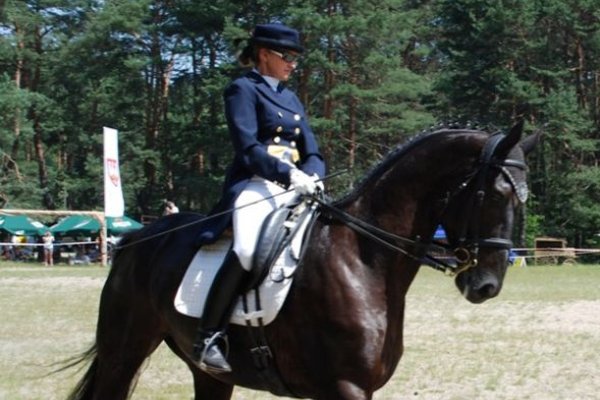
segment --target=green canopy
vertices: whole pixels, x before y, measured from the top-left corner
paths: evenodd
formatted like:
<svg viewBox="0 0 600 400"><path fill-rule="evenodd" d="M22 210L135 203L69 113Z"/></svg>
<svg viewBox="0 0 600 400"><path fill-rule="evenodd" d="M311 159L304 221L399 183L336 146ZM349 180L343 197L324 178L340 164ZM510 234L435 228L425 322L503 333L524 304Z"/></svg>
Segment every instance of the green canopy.
<svg viewBox="0 0 600 400"><path fill-rule="evenodd" d="M144 226L140 223L126 216L121 217L106 217L107 231L109 235L118 235L129 231L141 229Z"/></svg>
<svg viewBox="0 0 600 400"><path fill-rule="evenodd" d="M50 227L50 231L55 234L63 235L82 236L94 235L99 233L101 227L100 222L90 216L76 215L72 215L63 218L56 224Z"/></svg>
<svg viewBox="0 0 600 400"><path fill-rule="evenodd" d="M92 235L96 235L99 233L101 226L99 221L90 216L72 215L62 219L55 225L50 228L51 232L62 235L71 235L75 236ZM119 235L132 230L140 229L143 225L140 223L128 217L125 216L121 217L106 217L107 231L108 235Z"/></svg>
<svg viewBox="0 0 600 400"><path fill-rule="evenodd" d="M45 225L24 215L0 215L0 229L15 235L27 235L25 236L42 235L49 229Z"/></svg>

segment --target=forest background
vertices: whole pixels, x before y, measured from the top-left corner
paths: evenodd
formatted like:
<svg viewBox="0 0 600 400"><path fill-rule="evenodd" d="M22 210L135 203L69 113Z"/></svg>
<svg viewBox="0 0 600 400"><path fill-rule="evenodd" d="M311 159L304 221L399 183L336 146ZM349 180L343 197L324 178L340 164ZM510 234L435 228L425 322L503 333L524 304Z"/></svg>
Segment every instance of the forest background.
<svg viewBox="0 0 600 400"><path fill-rule="evenodd" d="M153 0L0 0L0 206L7 208L103 210L102 126L110 126L120 131L120 162L127 215L160 215L166 198L175 201L182 210L207 212L220 196L221 184L232 153L223 113L222 92L229 81L243 72L235 58L255 23L281 21L301 30L306 51L290 84L306 107L331 173L348 168L348 172L326 183L331 194L337 198L397 144L443 121L493 129L507 129L519 118L525 118L527 132L543 131L541 144L529 160L531 195L518 223L516 243L530 246L534 237L542 235L565 237L573 247L596 246L600 214L600 180L598 139L600 135L600 0L389 0L303 1Z"/></svg>

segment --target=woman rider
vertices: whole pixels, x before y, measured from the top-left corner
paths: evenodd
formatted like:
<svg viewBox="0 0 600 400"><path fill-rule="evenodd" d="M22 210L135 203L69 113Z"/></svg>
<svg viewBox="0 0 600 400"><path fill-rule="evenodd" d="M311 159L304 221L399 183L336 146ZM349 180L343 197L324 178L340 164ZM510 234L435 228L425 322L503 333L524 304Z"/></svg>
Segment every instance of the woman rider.
<svg viewBox="0 0 600 400"><path fill-rule="evenodd" d="M281 83L289 79L296 67L299 54L303 52L298 31L278 23L256 25L247 47L240 54L239 59L242 65L254 67L248 73L232 82L224 92L225 114L235 154L225 181L222 198L211 213L216 215L233 208L233 215L225 212L224 217L216 218L202 228L198 245L214 242L226 227L232 222L234 234L233 246L226 256L209 292L195 342L193 355L201 369L214 373L230 372L231 368L219 346L244 279L252 267L252 257L262 222L271 211L285 204L297 195L310 195L322 187L321 179L325 172L325 165L303 107L297 96Z"/></svg>

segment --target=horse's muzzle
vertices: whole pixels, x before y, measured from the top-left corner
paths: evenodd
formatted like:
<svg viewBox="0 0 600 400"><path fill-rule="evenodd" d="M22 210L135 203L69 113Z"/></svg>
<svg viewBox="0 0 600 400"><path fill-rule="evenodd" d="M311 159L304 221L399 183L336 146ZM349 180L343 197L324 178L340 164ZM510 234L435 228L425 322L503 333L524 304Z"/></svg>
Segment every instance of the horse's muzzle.
<svg viewBox="0 0 600 400"><path fill-rule="evenodd" d="M468 301L478 304L483 302L498 295L502 286L501 280L495 275L488 271L483 271L477 268L474 268L460 273L456 278L455 282L459 290Z"/></svg>

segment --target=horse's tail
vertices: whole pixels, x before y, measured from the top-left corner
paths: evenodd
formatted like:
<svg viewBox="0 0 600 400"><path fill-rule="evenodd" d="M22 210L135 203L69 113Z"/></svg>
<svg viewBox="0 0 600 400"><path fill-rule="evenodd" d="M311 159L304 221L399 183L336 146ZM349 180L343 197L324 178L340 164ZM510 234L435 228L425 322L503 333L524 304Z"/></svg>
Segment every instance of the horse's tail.
<svg viewBox="0 0 600 400"><path fill-rule="evenodd" d="M92 397L95 381L95 376L98 363L96 343L80 355L66 361L66 365L59 370L63 370L74 367L83 363L91 362L88 369L85 374L75 386L67 398L67 400L82 400L91 399Z"/></svg>

